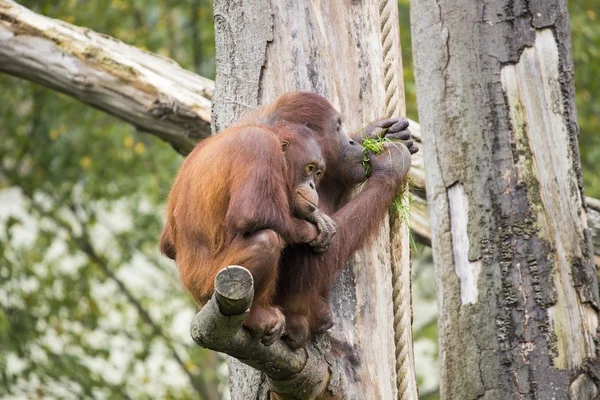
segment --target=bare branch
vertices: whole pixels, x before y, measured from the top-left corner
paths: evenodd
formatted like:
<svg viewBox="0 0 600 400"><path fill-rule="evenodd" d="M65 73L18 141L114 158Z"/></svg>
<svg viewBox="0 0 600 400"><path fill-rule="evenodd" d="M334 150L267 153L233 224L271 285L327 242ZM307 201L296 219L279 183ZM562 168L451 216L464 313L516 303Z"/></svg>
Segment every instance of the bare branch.
<svg viewBox="0 0 600 400"><path fill-rule="evenodd" d="M211 104L214 82L181 68L175 61L142 50L102 34L37 14L11 0L0 0L0 71L38 83L69 95L89 105L125 120L141 130L150 132L169 142L182 153L188 152L198 140L210 135Z"/></svg>
<svg viewBox="0 0 600 400"><path fill-rule="evenodd" d="M586 202L590 210L593 210L599 213L600 213L600 200L586 196Z"/></svg>
<svg viewBox="0 0 600 400"><path fill-rule="evenodd" d="M251 305L254 291L252 276L248 270L240 266L230 266L221 270L215 279L215 292L210 300L194 318L191 325L191 336L200 346L225 353L267 374L270 389L282 399L309 399L323 392L329 380L329 366L322 352L313 344L294 351L280 339L270 346L262 345L259 337L253 337L242 325Z"/></svg>
<svg viewBox="0 0 600 400"><path fill-rule="evenodd" d="M594 251L594 260L597 268L600 268L600 201L596 199L590 198L588 196L587 201L588 205L588 209L587 218L588 226L591 232Z"/></svg>

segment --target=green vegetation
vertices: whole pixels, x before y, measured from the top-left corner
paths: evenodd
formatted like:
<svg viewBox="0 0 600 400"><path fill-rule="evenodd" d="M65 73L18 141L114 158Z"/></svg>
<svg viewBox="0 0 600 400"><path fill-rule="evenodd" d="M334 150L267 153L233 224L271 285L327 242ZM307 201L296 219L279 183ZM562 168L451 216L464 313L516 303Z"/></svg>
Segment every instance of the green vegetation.
<svg viewBox="0 0 600 400"><path fill-rule="evenodd" d="M370 154L373 153L379 155L384 149L384 144L393 142L389 139L384 137L379 137L376 139L368 137L364 137L361 143L363 147L364 158L362 164L365 169L365 176L370 177Z"/></svg>
<svg viewBox="0 0 600 400"><path fill-rule="evenodd" d="M593 0L569 1L570 22L572 37L572 48L575 67L575 82L577 114L580 129L579 144L585 191L586 195L599 198L600 194L600 83L598 79L600 73L600 11L597 1Z"/></svg>
<svg viewBox="0 0 600 400"><path fill-rule="evenodd" d="M370 177L370 154L372 153L378 155L384 150L385 145L398 146L395 142L385 137L379 137L375 139L370 137L363 137L361 142L363 149L364 157L362 163L365 170L365 175ZM408 221L410 216L410 203L412 198L409 191L403 191L402 194L395 198L390 208L390 212L399 217L403 221Z"/></svg>

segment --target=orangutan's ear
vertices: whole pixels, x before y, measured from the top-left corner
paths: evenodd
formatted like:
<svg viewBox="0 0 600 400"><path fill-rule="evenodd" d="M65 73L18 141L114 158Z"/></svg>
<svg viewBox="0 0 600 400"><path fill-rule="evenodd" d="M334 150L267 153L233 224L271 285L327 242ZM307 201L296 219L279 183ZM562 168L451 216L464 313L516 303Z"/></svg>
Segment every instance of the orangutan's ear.
<svg viewBox="0 0 600 400"><path fill-rule="evenodd" d="M290 143L288 140L283 140L282 143L282 149L285 153L285 150L289 147Z"/></svg>

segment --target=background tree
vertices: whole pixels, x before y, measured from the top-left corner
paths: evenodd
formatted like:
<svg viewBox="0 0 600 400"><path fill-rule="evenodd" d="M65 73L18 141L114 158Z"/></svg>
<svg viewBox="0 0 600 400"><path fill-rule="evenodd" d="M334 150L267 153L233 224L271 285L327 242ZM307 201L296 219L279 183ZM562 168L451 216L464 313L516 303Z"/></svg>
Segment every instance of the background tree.
<svg viewBox="0 0 600 400"><path fill-rule="evenodd" d="M597 378L593 370L597 368L598 288L580 170L568 13L564 0L542 4L523 2L474 3L465 1L412 2L412 29L415 57L419 112L423 130L428 198L440 310L441 398L594 398L598 395Z"/></svg>

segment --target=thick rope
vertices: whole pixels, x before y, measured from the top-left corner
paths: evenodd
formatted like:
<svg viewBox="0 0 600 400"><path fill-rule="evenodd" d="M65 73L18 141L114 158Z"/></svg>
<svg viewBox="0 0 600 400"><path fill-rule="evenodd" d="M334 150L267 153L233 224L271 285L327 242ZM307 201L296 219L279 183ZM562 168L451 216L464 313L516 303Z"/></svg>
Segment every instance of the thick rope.
<svg viewBox="0 0 600 400"><path fill-rule="evenodd" d="M397 376L396 381L399 400L418 400L418 395L415 375L412 336L412 315L409 249L402 241L408 239L408 230L402 216L392 215L390 219L391 260L392 278L396 372ZM394 48L394 35L398 34L398 21L394 12L398 10L396 0L381 0L379 5L381 37L383 52L383 64L386 108L385 113L387 118L403 114L400 91L401 87L397 70L400 61L397 56L399 49Z"/></svg>

